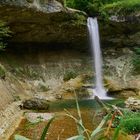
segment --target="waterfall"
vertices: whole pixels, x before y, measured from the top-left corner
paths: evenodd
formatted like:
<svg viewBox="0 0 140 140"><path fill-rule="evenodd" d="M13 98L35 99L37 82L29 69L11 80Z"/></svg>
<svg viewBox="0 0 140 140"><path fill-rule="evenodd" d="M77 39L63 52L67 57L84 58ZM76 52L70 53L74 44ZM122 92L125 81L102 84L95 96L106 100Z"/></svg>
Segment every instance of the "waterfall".
<svg viewBox="0 0 140 140"><path fill-rule="evenodd" d="M103 83L102 70L102 57L101 53L100 44L99 34L98 25L97 18L90 18L89 16L87 23L88 29L89 31L90 43L92 50L92 54L94 57L94 61L93 66L95 69L95 76L96 74L95 78L96 78L95 84L96 82L95 89L93 89L93 91L94 95L95 95L102 99L106 99L110 98L106 95L105 87L104 89Z"/></svg>
<svg viewBox="0 0 140 140"><path fill-rule="evenodd" d="M35 6L39 11L41 9L40 2L40 0L34 0L33 2L33 6Z"/></svg>

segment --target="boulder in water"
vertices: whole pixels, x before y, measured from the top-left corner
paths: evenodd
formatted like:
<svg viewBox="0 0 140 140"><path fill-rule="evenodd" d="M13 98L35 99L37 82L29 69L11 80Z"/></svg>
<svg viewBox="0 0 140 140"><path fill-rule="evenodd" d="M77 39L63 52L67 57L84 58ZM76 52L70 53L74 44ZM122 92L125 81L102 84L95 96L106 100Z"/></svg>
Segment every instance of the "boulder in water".
<svg viewBox="0 0 140 140"><path fill-rule="evenodd" d="M49 102L46 100L34 98L32 99L30 99L23 101L23 109L27 109L36 110L48 110L49 106Z"/></svg>

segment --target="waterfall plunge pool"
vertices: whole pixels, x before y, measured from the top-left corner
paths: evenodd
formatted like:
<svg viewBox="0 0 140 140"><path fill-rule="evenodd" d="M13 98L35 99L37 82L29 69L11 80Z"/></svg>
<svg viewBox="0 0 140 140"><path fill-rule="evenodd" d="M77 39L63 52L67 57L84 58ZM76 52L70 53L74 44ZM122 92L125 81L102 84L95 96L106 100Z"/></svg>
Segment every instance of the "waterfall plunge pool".
<svg viewBox="0 0 140 140"><path fill-rule="evenodd" d="M59 135L60 135L60 140L66 140L66 138L76 135L77 135L77 128L75 123L72 119L65 116L64 117L65 112L64 109L66 109L71 112L72 115L76 117L78 117L77 114L76 104L75 100L65 100L61 101L58 101L50 103L50 107L48 111L46 111L44 112L50 113L54 113L60 117L56 117L49 130L48 136L47 140L56 140ZM104 114L102 109L100 105L94 100L90 99L85 99L87 100L79 100L78 102L80 107L81 115L82 115L83 123L87 129L91 131L98 126L98 125L102 119L102 118ZM9 140L14 140L14 136L15 134L19 134L31 139L32 140L40 140L40 137L44 127L46 126L47 122L47 121L34 124L30 123L25 117L24 119L22 119L20 124L19 127L18 127L10 138ZM103 100L103 101L106 105L111 104L112 104L119 106L124 106L124 104L123 100ZM29 111L39 113L43 111L41 111ZM95 115L98 114L97 116ZM61 136L60 134L61 132Z"/></svg>

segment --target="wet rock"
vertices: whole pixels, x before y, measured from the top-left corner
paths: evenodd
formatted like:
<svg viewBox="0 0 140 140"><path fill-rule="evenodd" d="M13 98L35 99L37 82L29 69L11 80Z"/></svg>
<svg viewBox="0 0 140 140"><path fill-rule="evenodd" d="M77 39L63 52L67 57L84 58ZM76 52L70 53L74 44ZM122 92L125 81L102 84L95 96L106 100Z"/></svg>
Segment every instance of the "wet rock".
<svg viewBox="0 0 140 140"><path fill-rule="evenodd" d="M131 96L135 97L133 96L138 96L139 92L139 89L136 87L135 87L128 85L130 84L126 85L118 80L118 81L106 79L105 82L105 86L108 92L108 96L109 95L113 96L112 95L116 97L117 97L127 98Z"/></svg>
<svg viewBox="0 0 140 140"><path fill-rule="evenodd" d="M139 110L140 112L140 99L132 98L134 97L129 97L125 102L127 108L128 108L135 111Z"/></svg>
<svg viewBox="0 0 140 140"><path fill-rule="evenodd" d="M77 96L81 98L82 97L88 97L90 96L90 92L89 92L87 87L85 86L84 85L87 80L87 78L88 78L90 77L86 74L83 74L79 75L75 78L72 79L71 77L71 79L67 81L63 81L63 83L57 87L52 90L48 91L47 94L48 95L52 96L53 94L55 98L56 99L75 99L75 94L76 92ZM52 102L52 99L51 100Z"/></svg>
<svg viewBox="0 0 140 140"><path fill-rule="evenodd" d="M55 98L59 100L62 99L62 95L61 94L57 94L56 93Z"/></svg>
<svg viewBox="0 0 140 140"><path fill-rule="evenodd" d="M26 109L39 110L48 110L49 106L49 102L46 100L34 98L35 99L30 99L23 101L23 108Z"/></svg>
<svg viewBox="0 0 140 140"><path fill-rule="evenodd" d="M105 85L106 89L110 92L119 91L123 89L124 87L124 86L119 84L119 82L111 79L107 79L106 77L105 81Z"/></svg>
<svg viewBox="0 0 140 140"><path fill-rule="evenodd" d="M90 76L87 74L81 74L83 75L79 75L75 78L71 79L63 84L61 89L62 89L61 91L63 99L64 98L75 98L75 92L76 94L79 98L85 98L91 96L91 91L90 93L87 87L87 84L84 83L87 82L87 79L92 76Z"/></svg>
<svg viewBox="0 0 140 140"><path fill-rule="evenodd" d="M133 97L138 96L138 94L137 89L129 88L123 88L125 89L115 90L110 90L112 91L108 90L107 94L113 96L117 97L118 98L127 98L131 96Z"/></svg>

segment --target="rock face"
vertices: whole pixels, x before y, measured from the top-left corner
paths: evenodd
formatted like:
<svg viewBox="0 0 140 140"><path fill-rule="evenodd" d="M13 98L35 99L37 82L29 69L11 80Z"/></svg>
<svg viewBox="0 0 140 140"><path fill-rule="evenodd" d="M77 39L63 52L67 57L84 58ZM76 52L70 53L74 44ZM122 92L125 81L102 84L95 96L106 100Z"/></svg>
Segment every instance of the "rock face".
<svg viewBox="0 0 140 140"><path fill-rule="evenodd" d="M140 111L140 100L138 99L134 99L136 98L129 97L125 102L127 108L132 109L130 110Z"/></svg>
<svg viewBox="0 0 140 140"><path fill-rule="evenodd" d="M64 8L62 4L63 4L63 1L57 2L59 1L53 0L1 0L1 1L0 3L8 5L14 5L22 7L24 6L25 7L31 8L35 8L39 11L41 11L47 13L59 12L64 10Z"/></svg>
<svg viewBox="0 0 140 140"><path fill-rule="evenodd" d="M32 0L2 0L0 8L0 19L7 22L13 32L13 36L11 39L9 44L13 44L18 46L37 47L45 46L53 48L54 47L64 47L83 48L87 47L87 38L88 34L87 33L86 20L87 16L85 16L82 12L74 10L64 7L64 1L62 0ZM105 47L112 47L116 48L123 47L139 47L140 43L139 39L140 35L139 16L134 17L136 18L131 18L128 16L127 20L113 20L106 22L100 22L100 30L102 46Z"/></svg>
<svg viewBox="0 0 140 140"><path fill-rule="evenodd" d="M138 38L140 37L140 28L139 23L135 22L135 20L131 22L122 22L110 21L107 23L102 23L100 27L101 34L102 40L101 38L103 46L110 48L111 47L116 48L116 51L120 49L118 48L131 47L129 48L138 47L140 46L140 42Z"/></svg>
<svg viewBox="0 0 140 140"><path fill-rule="evenodd" d="M123 98L127 99L126 98L139 96L139 89L140 91L139 86L137 79L134 80L130 79L129 80L131 81L127 81L127 85L126 83L125 85L123 81L119 81L118 79L116 80L111 79L109 80L110 79L105 79L105 84L106 88L108 91L108 95L114 96L118 98Z"/></svg>
<svg viewBox="0 0 140 140"><path fill-rule="evenodd" d="M0 5L0 19L4 21L9 25L11 30L12 30L13 34L9 44L13 44L19 46L33 46L31 47L40 46L47 46L51 47L60 46L73 47L71 46L79 47L86 46L86 35L87 37L86 30L86 16L81 12L72 10L68 10L68 9L63 7L62 4L54 0L55 1L46 1L38 7L38 3L34 8L33 4L27 3L27 1L21 4L19 4L16 0L13 2L9 2L5 4L5 2ZM51 3L53 5L51 9L47 8L48 4L50 7Z"/></svg>
<svg viewBox="0 0 140 140"><path fill-rule="evenodd" d="M48 102L46 100L34 98L35 99L31 99L23 101L23 108L26 109L40 110L48 110L49 106Z"/></svg>

